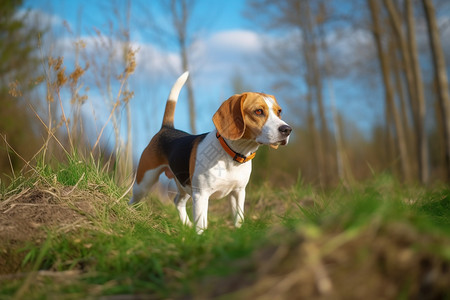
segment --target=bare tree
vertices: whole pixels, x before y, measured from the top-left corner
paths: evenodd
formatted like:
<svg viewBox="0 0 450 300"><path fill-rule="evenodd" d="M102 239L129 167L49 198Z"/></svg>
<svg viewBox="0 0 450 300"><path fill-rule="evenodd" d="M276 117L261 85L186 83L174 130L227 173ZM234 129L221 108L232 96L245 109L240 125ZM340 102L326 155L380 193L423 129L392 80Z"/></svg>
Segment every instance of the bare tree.
<svg viewBox="0 0 450 300"><path fill-rule="evenodd" d="M277 73L276 84L272 85L278 92L290 98L292 107L300 107L305 117L305 136L303 140L311 143L313 161L303 165L314 166L321 184L328 184L328 174L342 178L345 160L345 153L337 153L343 151L343 140L333 143L332 134L340 134L334 130L330 130L331 123L327 124L327 109L334 111L333 107L326 106L326 97L333 97L332 87L327 87L325 83L339 72L339 80L347 80L341 76L352 76L351 72L363 72L375 66L366 60L375 56L371 51L350 63L348 59L343 63L337 57L329 64L326 56L328 51L339 53L330 46L329 51L323 43L342 34L359 30L358 21L365 19L364 14L353 17L336 2L301 0L273 1L267 0L248 0L247 16L257 23L258 27L266 32L279 33L279 39L276 44L265 43L269 49L263 65L272 73ZM425 120L427 109L425 96L430 86L426 80L420 65L426 57L420 50L420 40L417 36L416 19L417 2L410 0L369 0L365 2L352 1L350 5L361 6L368 6L372 25L377 59L371 61L379 64L379 70L385 94L385 124L378 124L379 134L383 127L387 134L385 140L390 147L388 152L390 157L375 157L378 152L374 152L374 169L378 171L395 163L396 171L405 181L418 180L425 184L429 182L432 158L429 153L430 142L426 126L435 120ZM448 121L450 105L440 102L445 109L441 109L443 117L436 121L441 129L440 120ZM446 142L450 148L450 127L449 123ZM379 144L373 139L369 147L380 148ZM447 158L447 164L450 178L450 149ZM339 30L340 22L346 23L345 30ZM348 143L348 153L353 154L351 143ZM320 9L322 5L328 10L325 15ZM337 128L337 114L332 114ZM361 78L370 78L365 72ZM341 63L344 68L334 68ZM444 69L446 63L440 63ZM324 21L323 29L319 28ZM443 90L447 92L447 85Z"/></svg>
<svg viewBox="0 0 450 300"><path fill-rule="evenodd" d="M309 0L302 1L298 1L300 16L298 19L303 35L303 39L302 43L304 60L307 68L306 77L309 91L313 96L318 108L320 125L320 139L317 140L320 158L319 160L321 167L319 168L321 172L319 178L326 184L330 182L330 159L329 155L330 151L329 142L330 141L329 136L328 123L325 115L325 111L323 101L323 80L319 64L319 50L317 45L318 37L314 28L318 25L313 23L313 17Z"/></svg>
<svg viewBox="0 0 450 300"><path fill-rule="evenodd" d="M122 145L123 141L121 139L121 143L119 147L116 146L116 156L122 160L117 165L118 172L120 182L126 180L130 181L132 180L130 175L132 171L133 164L132 153L132 126L131 109L129 103L130 97L124 97L123 102L126 110L127 132L125 146ZM129 66L134 59L134 55L132 52L130 40L130 29L131 7L131 1L127 0L126 5L124 20L119 29L123 40L123 48L122 53L125 66ZM120 12L116 10L115 14L120 21ZM129 85L127 80L125 90L129 92Z"/></svg>
<svg viewBox="0 0 450 300"><path fill-rule="evenodd" d="M380 65L385 91L385 97L386 105L392 115L397 136L396 140L398 149L400 154L400 161L403 178L408 181L411 175L411 168L409 163L406 139L403 125L400 119L400 116L394 101L394 93L390 77L390 65L389 56L383 48L381 33L382 31L379 18L380 14L380 9L377 0L368 0L371 15L373 24L373 33L379 58Z"/></svg>
<svg viewBox="0 0 450 300"><path fill-rule="evenodd" d="M439 104L442 117L443 128L445 148L445 156L447 180L450 180L450 99L448 87L448 82L445 59L438 29L434 6L431 0L422 0L426 18L433 63L434 67L436 85Z"/></svg>
<svg viewBox="0 0 450 300"><path fill-rule="evenodd" d="M190 44L188 25L191 20L193 10L195 6L195 0L171 0L170 5L172 23L176 33L176 38L178 43L183 71L189 71L189 60L188 51ZM191 130L194 135L197 131L195 122L196 118L195 101L192 82L189 78L186 85L188 96L190 123Z"/></svg>
<svg viewBox="0 0 450 300"><path fill-rule="evenodd" d="M189 110L189 120L192 133L196 133L196 115L194 90L192 82L191 55L192 46L195 40L195 35L199 32L201 27L206 25L196 23L197 27L193 27L195 12L197 5L197 0L156 0L151 3L156 5L149 6L146 2L142 2L140 6L146 17L142 23L142 25L147 31L153 41L164 48L175 47L178 51L181 62L182 71L190 71L191 75L186 82ZM165 19L169 22L154 22L157 18L158 14L158 10L163 11Z"/></svg>
<svg viewBox="0 0 450 300"><path fill-rule="evenodd" d="M82 48L80 59L90 66L90 73L85 75L90 77L89 81L94 83L110 114L101 128L95 128L97 138L91 150L94 155L101 155L114 161L115 180L121 184L127 184L131 182L132 178L132 122L130 102L135 93L130 90L129 80L136 67L135 56L137 50L132 48L130 36L132 1L114 1L114 5L101 7L108 16L109 27L107 33L96 29L92 47ZM110 150L108 144L104 142L107 137L103 135L104 131L110 125L114 134L114 148ZM123 121L126 121L126 135L124 132ZM95 131L84 124L84 129ZM79 131L80 136L85 136L86 132ZM78 41L83 45L84 41Z"/></svg>
<svg viewBox="0 0 450 300"><path fill-rule="evenodd" d="M292 98L295 103L290 104L297 107L301 101L306 105L306 124L315 164L314 168L321 185L329 184L337 172L333 171L335 155L332 155L330 133L324 102L323 84L324 80L323 68L321 58L322 50L319 46L318 21L318 2L307 0L273 1L268 0L262 1L248 0L248 6L249 10L247 14L259 27L274 32L280 31L296 33L288 36L283 42L284 47L267 43L266 54L263 65L271 73L275 72L279 75L273 88L280 89L287 86L291 88L298 86L297 79L307 84L305 95Z"/></svg>
<svg viewBox="0 0 450 300"><path fill-rule="evenodd" d="M412 3L412 0L405 0L405 11L407 19L407 27L409 47L411 54L411 62L414 81L414 85L416 98L416 102L413 107L415 130L417 134L417 151L419 166L419 178L422 184L427 184L429 179L428 156L428 150L427 137L425 127L425 120L426 112L424 90L422 77L421 73L415 33L415 26Z"/></svg>
<svg viewBox="0 0 450 300"><path fill-rule="evenodd" d="M327 87L330 103L330 107L332 114L332 125L334 129L334 138L336 149L335 158L336 156L336 163L337 175L340 181L347 187L348 187L353 178L349 165L345 158L346 157L343 138L339 121L338 110L337 112L334 89L331 76L332 70L332 60L329 54L328 45L322 20L328 15L327 9L323 2L321 4L319 13L321 17L315 19L319 20L318 24L320 48L323 53L324 59L324 76L327 83Z"/></svg>
<svg viewBox="0 0 450 300"><path fill-rule="evenodd" d="M414 127L416 134L416 149L419 174L419 179L422 183L426 183L429 177L428 162L428 147L425 128L425 104L423 82L420 67L416 42L414 20L412 4L412 0L405 0L405 10L407 30L407 36L404 34L401 15L392 0L384 0L390 18L389 18L400 48L400 55L406 80L409 100L413 115Z"/></svg>

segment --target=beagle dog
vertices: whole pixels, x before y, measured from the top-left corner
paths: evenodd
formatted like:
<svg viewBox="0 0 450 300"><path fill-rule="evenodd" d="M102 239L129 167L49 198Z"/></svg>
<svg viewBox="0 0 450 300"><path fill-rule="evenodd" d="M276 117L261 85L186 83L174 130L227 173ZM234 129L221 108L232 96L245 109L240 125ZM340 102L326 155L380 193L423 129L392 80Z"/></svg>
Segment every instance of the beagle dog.
<svg viewBox="0 0 450 300"><path fill-rule="evenodd" d="M216 130L211 132L198 135L192 135L174 128L174 112L178 97L182 87L188 78L188 71L177 79L170 92L166 105L161 129L152 139L141 155L133 188L133 195L129 204L137 203L150 189L157 182L160 175L165 172L166 176L175 180L178 191L174 201L183 224L193 226L186 211L186 203L191 196L193 200L193 217L197 233L201 234L207 228L208 200L229 196L235 226L240 228L244 219L245 188L249 180L252 167L251 161L260 145L268 145L274 148L287 144L292 128L281 119L281 109L274 96L258 93L245 93L232 96L222 104L212 118Z"/></svg>

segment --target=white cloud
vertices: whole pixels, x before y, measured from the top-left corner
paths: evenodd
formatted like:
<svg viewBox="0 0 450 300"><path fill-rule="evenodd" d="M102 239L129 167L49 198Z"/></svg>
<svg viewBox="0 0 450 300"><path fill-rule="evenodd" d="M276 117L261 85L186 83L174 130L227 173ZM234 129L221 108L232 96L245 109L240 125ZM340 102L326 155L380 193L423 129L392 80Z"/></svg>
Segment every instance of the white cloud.
<svg viewBox="0 0 450 300"><path fill-rule="evenodd" d="M228 62L228 65L239 62L245 55L253 55L262 49L261 41L256 32L245 30L232 30L230 31L223 31L215 33L206 38L197 40L192 47L194 62L194 64L197 60L200 65L207 63L210 64L217 64L221 65L221 62ZM243 64L245 61L241 61Z"/></svg>
<svg viewBox="0 0 450 300"><path fill-rule="evenodd" d="M139 50L138 51L136 56L137 70L138 73L144 75L155 75L168 74L171 70L175 70L177 73L181 73L180 66L181 66L180 57L175 53L162 51L153 45L148 43L133 43L131 48Z"/></svg>
<svg viewBox="0 0 450 300"><path fill-rule="evenodd" d="M211 36L211 38L206 42L210 45L212 50L237 52L242 53L250 53L261 50L261 40L258 36L256 32L251 31L247 30L232 30L230 31L225 31L219 32Z"/></svg>
<svg viewBox="0 0 450 300"><path fill-rule="evenodd" d="M23 20L27 24L34 27L38 25L38 29L43 30L50 28L54 26L63 26L63 19L56 15L47 13L37 9L20 9L14 14L14 18Z"/></svg>
<svg viewBox="0 0 450 300"><path fill-rule="evenodd" d="M218 93L230 93L223 87L229 87L233 74L238 70L250 71L254 69L263 49L263 43L261 38L256 32L247 30L230 30L216 32L209 36L197 40L191 47L191 64L196 77L196 83L209 90L214 90ZM254 78L256 72L250 72Z"/></svg>

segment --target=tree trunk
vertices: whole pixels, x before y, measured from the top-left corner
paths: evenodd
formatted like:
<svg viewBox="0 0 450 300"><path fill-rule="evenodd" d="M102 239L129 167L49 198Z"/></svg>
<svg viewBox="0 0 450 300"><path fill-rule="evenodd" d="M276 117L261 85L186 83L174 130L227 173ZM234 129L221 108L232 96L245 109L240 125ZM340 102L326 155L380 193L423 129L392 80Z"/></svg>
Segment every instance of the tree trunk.
<svg viewBox="0 0 450 300"><path fill-rule="evenodd" d="M395 37L391 37L389 45L390 45L389 51L394 58L391 67L394 79L394 85L396 88L398 98L400 106L401 116L401 120L404 125L407 143L409 149L413 149L416 144L415 143L416 138L411 128L413 121L411 122L409 117L410 107L405 90L404 82L402 79L402 65L399 59L397 59L397 51L399 48L398 42Z"/></svg>
<svg viewBox="0 0 450 300"><path fill-rule="evenodd" d="M415 128L417 136L417 149L419 172L419 179L422 184L427 184L429 179L428 156L428 150L427 137L425 127L425 120L426 112L424 91L422 78L416 42L414 19L412 5L412 0L405 0L405 10L407 21L409 48L411 55L411 62L413 74L416 99L416 105Z"/></svg>
<svg viewBox="0 0 450 300"><path fill-rule="evenodd" d="M187 79L186 85L188 96L189 111L190 121L190 125L192 134L196 134L197 133L196 126L196 119L195 100L191 77L191 76ZM189 71L189 67L187 51L187 46L186 48L185 44L181 50L182 65L183 71Z"/></svg>
<svg viewBox="0 0 450 300"><path fill-rule="evenodd" d="M127 136L125 152L125 164L124 169L122 175L126 181L122 181L121 184L125 184L130 185L133 179L131 175L133 167L133 159L132 146L133 142L132 131L132 119L131 108L128 100L125 106L126 110L127 122ZM128 0L127 3L126 26L126 32L124 35L126 39L127 46L127 50L129 51L133 50L130 47L130 35L129 31L130 29L131 7L131 0ZM127 60L129 58L127 54L126 58L126 64L130 63Z"/></svg>
<svg viewBox="0 0 450 300"><path fill-rule="evenodd" d="M345 159L345 153L344 144L341 131L341 127L339 121L338 114L335 103L334 89L331 78L330 79L332 64L329 55L329 51L323 26L320 22L318 25L319 33L319 42L320 48L323 54L325 67L324 70L324 77L327 82L327 87L330 103L330 107L332 114L332 124L334 131L334 139L336 150L335 154L337 174L339 181L346 187L348 187L353 178L351 172L351 168ZM324 17L326 14L325 6L321 6L321 12ZM332 136L332 131L330 131L328 135ZM330 153L332 149L329 149Z"/></svg>
<svg viewBox="0 0 450 300"><path fill-rule="evenodd" d="M368 0L368 1L373 23L373 33L378 53L385 91L386 106L389 106L394 122L397 136L396 140L400 155L400 160L403 180L410 181L411 169L409 163L407 148L404 131L397 108L394 101L394 95L392 86L390 81L389 62L389 58L383 50L381 38L381 30L378 17L380 13L377 0Z"/></svg>
<svg viewBox="0 0 450 300"><path fill-rule="evenodd" d="M410 54L407 43L402 30L401 19L399 14L392 1L393 0L384 0L388 12L390 16L390 22L394 31L394 33L398 41L400 48L401 57L405 74L406 81L407 85L407 89L411 107L414 110L416 106L415 95L414 82L414 78L413 73L411 69L411 59Z"/></svg>
<svg viewBox="0 0 450 300"><path fill-rule="evenodd" d="M303 45L303 51L307 68L307 81L311 96L316 96L310 100L316 100L319 114L320 129L318 137L318 145L321 165L319 169L321 181L325 185L330 183L330 176L329 141L328 129L323 102L322 89L322 80L319 67L318 52L313 26L313 20L309 3L309 0L299 2L302 14L300 22L300 26L304 36Z"/></svg>
<svg viewBox="0 0 450 300"><path fill-rule="evenodd" d="M445 59L440 38L433 4L431 0L422 0L426 18L428 30L434 68L438 99L442 116L445 147L445 156L447 180L450 181L450 100L448 88L448 83Z"/></svg>
<svg viewBox="0 0 450 300"><path fill-rule="evenodd" d="M182 64L183 71L189 71L188 43L187 40L187 28L190 15L189 9L193 8L194 4L193 2L187 3L187 0L171 0L171 7L173 18L173 24L176 31ZM196 118L195 101L192 83L190 77L187 81L186 85L188 96L189 111L191 132L195 135L197 131L196 128Z"/></svg>
<svg viewBox="0 0 450 300"><path fill-rule="evenodd" d="M388 13L389 11L390 21L399 45L407 85L407 89L413 115L414 128L416 135L415 139L416 147L416 152L418 156L417 160L419 173L419 180L424 183L423 179L427 179L428 175L427 167L428 167L426 143L426 139L422 138L425 131L420 129L422 124L420 118L423 121L425 114L422 119L420 117L419 101L423 101L423 85L419 67L414 65L413 46L415 50L415 39L408 42L402 30L402 20L392 0L384 0ZM406 9L408 5L409 0L405 0ZM411 38L412 33L408 30L409 35L408 38ZM423 113L425 108L423 105L422 109ZM418 76L415 72L417 67ZM420 82L416 81L420 78ZM417 88L419 84L421 88ZM421 90L422 95L419 94ZM425 160L422 159L424 156Z"/></svg>
<svg viewBox="0 0 450 300"><path fill-rule="evenodd" d="M320 138L319 133L316 126L315 115L314 117L312 98L309 91L307 96L308 126L308 131L311 135L312 142L314 155L315 157L317 174L320 186L324 186L323 170L325 169L323 157L324 157L323 152L323 147Z"/></svg>

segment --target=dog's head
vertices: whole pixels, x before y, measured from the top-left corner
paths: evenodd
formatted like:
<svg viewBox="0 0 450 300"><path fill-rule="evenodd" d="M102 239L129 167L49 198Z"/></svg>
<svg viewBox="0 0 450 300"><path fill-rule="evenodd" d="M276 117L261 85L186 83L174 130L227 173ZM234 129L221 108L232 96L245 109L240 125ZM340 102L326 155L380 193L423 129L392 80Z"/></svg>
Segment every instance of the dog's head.
<svg viewBox="0 0 450 300"><path fill-rule="evenodd" d="M242 93L244 94L234 95L224 102L213 116L213 121L216 128L220 135L229 140L248 139L254 140L258 143L268 145L276 149L280 145L285 145L288 143L290 134L292 129L288 124L281 119L281 108L278 104L274 96L261 93Z"/></svg>

